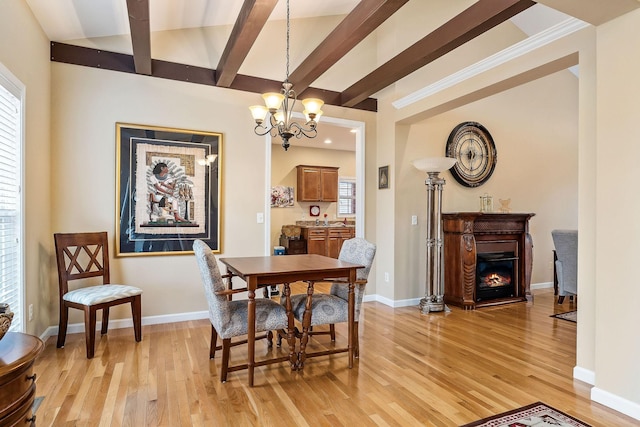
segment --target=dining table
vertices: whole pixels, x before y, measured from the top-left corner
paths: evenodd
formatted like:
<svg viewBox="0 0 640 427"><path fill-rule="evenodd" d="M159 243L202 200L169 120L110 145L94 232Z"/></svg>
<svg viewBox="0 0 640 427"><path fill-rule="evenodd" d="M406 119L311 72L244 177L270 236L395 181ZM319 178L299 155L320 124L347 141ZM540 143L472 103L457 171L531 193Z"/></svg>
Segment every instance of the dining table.
<svg viewBox="0 0 640 427"><path fill-rule="evenodd" d="M230 257L220 258L219 261L226 266L227 272L231 277L237 276L246 282L248 293L248 333L247 337L248 351L248 361L247 365L249 386L253 386L254 381L255 355L255 299L257 290L272 285L284 285L285 306L288 318L287 340L289 347L289 362L292 370L302 370L306 356L306 345L309 334L311 318L311 306L315 282L343 279L348 287L348 348L336 348L314 354L323 355L344 352L348 352L348 367L353 368L355 344L355 297L354 290L357 270L365 266L315 254L300 254L298 255L262 256L254 257ZM296 337L295 322L290 299L290 283L302 281L308 283L305 310L303 318L299 352L296 352Z"/></svg>

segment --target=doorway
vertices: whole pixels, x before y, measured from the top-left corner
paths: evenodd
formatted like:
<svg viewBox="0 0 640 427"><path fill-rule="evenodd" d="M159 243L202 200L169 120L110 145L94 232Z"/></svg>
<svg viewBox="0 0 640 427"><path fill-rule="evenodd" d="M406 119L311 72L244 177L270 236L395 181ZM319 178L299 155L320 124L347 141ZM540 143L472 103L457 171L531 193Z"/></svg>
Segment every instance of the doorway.
<svg viewBox="0 0 640 427"><path fill-rule="evenodd" d="M325 149L334 144L339 147L330 149L344 150L349 148L342 146L343 143L349 143L353 145L355 168L356 190L356 237L364 237L364 209L365 203L364 190L365 180L364 176L365 130L365 123L363 122L323 116L318 128L318 136L311 140L304 138L299 140L291 141L292 147L288 149L293 153L295 146L314 147ZM278 137L273 139L267 134L265 141L265 201L264 253L269 256L272 252L273 240L271 205L272 169L272 148L283 150L280 145L281 141ZM350 141L336 141L326 145L324 141L331 133L342 135L341 139L345 139L347 134ZM314 158L298 161L299 164L314 164ZM309 218L308 213L305 219Z"/></svg>

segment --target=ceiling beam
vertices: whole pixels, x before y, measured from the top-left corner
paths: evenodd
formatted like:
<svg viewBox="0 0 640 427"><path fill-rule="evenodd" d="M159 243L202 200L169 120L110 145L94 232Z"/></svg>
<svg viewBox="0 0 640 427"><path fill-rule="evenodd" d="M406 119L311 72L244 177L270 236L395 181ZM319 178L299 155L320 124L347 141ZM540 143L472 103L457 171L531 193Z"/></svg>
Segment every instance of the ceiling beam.
<svg viewBox="0 0 640 427"><path fill-rule="evenodd" d="M291 74L289 79L298 93L301 93L352 49L399 9L409 0L362 0L308 57Z"/></svg>
<svg viewBox="0 0 640 427"><path fill-rule="evenodd" d="M237 74L239 69L268 19L278 1L279 0L245 0L242 7L218 64L216 68L216 75L217 85L221 87L230 87Z"/></svg>
<svg viewBox="0 0 640 427"><path fill-rule="evenodd" d="M130 55L86 47L55 42L51 42L50 61L64 63L101 69L135 74L134 58ZM159 60L152 60L152 73L150 77L162 78L196 84L216 86L215 76L216 70L207 68ZM231 89L260 94L266 91L279 91L283 82L238 74L229 88ZM312 88L308 88L305 92L308 96L322 98L326 104L338 106L341 99L341 92ZM368 98L350 108L368 111L377 112L377 100L373 98Z"/></svg>
<svg viewBox="0 0 640 427"><path fill-rule="evenodd" d="M533 0L480 0L450 20L342 92L342 100L341 105L349 107L357 104L368 97L460 46L524 10L536 4Z"/></svg>
<svg viewBox="0 0 640 427"><path fill-rule="evenodd" d="M127 0L127 5L132 44L135 69L136 73L147 75L152 75L152 67L150 47L150 30L149 7L149 0Z"/></svg>

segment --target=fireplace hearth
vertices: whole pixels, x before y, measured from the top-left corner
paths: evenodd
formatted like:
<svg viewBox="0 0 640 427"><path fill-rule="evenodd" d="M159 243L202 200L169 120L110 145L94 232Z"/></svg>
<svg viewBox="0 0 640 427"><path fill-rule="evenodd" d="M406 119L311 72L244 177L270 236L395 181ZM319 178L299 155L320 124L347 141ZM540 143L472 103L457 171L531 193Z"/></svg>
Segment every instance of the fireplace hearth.
<svg viewBox="0 0 640 427"><path fill-rule="evenodd" d="M532 264L532 241L528 231L528 222L534 213L513 214L469 212L470 213L443 213L445 303L469 309L486 306L531 300L530 283Z"/></svg>

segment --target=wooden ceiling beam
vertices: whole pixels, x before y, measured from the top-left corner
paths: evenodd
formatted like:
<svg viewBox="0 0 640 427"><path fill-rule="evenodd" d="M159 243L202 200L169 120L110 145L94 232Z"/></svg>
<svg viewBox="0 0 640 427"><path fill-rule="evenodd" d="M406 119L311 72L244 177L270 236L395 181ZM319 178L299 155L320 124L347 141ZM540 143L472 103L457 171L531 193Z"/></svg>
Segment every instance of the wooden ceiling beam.
<svg viewBox="0 0 640 427"><path fill-rule="evenodd" d="M55 42L51 42L50 61L56 62L135 74L134 58L130 55L86 47ZM150 77L167 79L202 85L216 86L215 76L216 70L207 68L159 60L152 60L152 68L153 72ZM283 82L238 74L229 88L231 89L260 94L266 91L279 91ZM306 96L322 98L326 104L338 106L341 99L341 92L318 89L310 87L305 92ZM368 111L377 111L377 99L368 98L350 108Z"/></svg>
<svg viewBox="0 0 640 427"><path fill-rule="evenodd" d="M362 0L307 58L291 74L289 79L298 93L301 93L352 49L399 9L409 0Z"/></svg>
<svg viewBox="0 0 640 427"><path fill-rule="evenodd" d="M152 75L152 65L150 47L150 30L149 7L149 0L127 0L127 6L133 51L133 55L136 73L147 75Z"/></svg>
<svg viewBox="0 0 640 427"><path fill-rule="evenodd" d="M278 0L245 0L242 7L218 64L216 68L216 74L217 86L224 87L230 87L237 75L238 71L272 12Z"/></svg>
<svg viewBox="0 0 640 427"><path fill-rule="evenodd" d="M357 104L380 90L385 88L397 81L485 32L524 10L536 4L533 0L480 0L414 44L342 92L342 100L341 105L349 107Z"/></svg>

